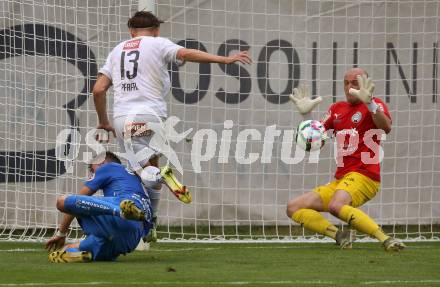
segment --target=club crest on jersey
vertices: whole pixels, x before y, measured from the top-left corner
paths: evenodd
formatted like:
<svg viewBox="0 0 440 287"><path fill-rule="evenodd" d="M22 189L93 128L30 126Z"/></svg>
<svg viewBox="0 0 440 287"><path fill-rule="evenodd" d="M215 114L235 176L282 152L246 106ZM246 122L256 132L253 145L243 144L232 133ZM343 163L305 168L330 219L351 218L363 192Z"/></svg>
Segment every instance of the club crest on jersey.
<svg viewBox="0 0 440 287"><path fill-rule="evenodd" d="M140 44L141 39L135 39L137 40L133 40L127 41L124 45L123 50L125 50L138 49Z"/></svg>
<svg viewBox="0 0 440 287"><path fill-rule="evenodd" d="M353 115L351 119L353 123L359 123L361 121L362 117L362 113L358 111L359 112L357 112Z"/></svg>
<svg viewBox="0 0 440 287"><path fill-rule="evenodd" d="M94 172L90 174L88 179L86 180L89 181L90 181L94 179L95 177L95 172Z"/></svg>

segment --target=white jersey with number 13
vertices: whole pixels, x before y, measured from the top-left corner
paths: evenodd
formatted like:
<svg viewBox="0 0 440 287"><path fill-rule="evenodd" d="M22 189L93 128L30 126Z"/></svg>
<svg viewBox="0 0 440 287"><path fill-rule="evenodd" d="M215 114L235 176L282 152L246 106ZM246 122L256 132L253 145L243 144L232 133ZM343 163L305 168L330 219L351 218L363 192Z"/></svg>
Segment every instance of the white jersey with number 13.
<svg viewBox="0 0 440 287"><path fill-rule="evenodd" d="M114 118L129 115L132 109L139 111L139 107L145 107L145 114L150 114L152 109L158 117L167 117L167 106L165 100L169 92L171 86L168 71L168 64L172 62L179 64L180 62L176 57L177 51L183 47L175 44L166 38L159 37L141 36L120 43L109 53L105 65L98 71L111 79L114 89Z"/></svg>

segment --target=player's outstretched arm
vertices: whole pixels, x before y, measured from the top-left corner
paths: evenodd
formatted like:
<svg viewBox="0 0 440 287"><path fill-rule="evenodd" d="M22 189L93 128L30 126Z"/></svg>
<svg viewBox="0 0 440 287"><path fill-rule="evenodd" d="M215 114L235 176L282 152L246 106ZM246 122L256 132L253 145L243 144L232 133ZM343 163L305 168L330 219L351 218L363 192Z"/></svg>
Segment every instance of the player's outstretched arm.
<svg viewBox="0 0 440 287"><path fill-rule="evenodd" d="M251 64L252 61L247 51L242 51L227 57L212 54L198 50L194 49L189 49L183 48L178 50L177 54L177 58L180 60L185 61L203 63L213 63L230 64L236 62L240 62L244 64Z"/></svg>
<svg viewBox="0 0 440 287"><path fill-rule="evenodd" d="M365 104L366 104L368 108L371 113L373 121L377 128L381 129L388 134L391 130L391 121L388 117L374 100L373 98L373 94L375 87L374 83L373 83L371 78L369 78L365 75L358 75L357 79L359 86L359 90L351 88L348 92L353 96L355 96Z"/></svg>
<svg viewBox="0 0 440 287"><path fill-rule="evenodd" d="M297 109L304 118L309 118L310 116L311 111L322 101L322 97L318 97L314 99L310 99L309 91L308 87L304 85L300 85L298 88L294 88L293 91L293 95L292 93L289 97L292 102L293 102Z"/></svg>
<svg viewBox="0 0 440 287"><path fill-rule="evenodd" d="M387 134L391 132L391 121L388 117L379 107L376 113L372 113L372 118L377 128L381 129Z"/></svg>
<svg viewBox="0 0 440 287"><path fill-rule="evenodd" d="M96 110L98 117L98 124L97 129L103 129L109 132L112 132L116 138L116 134L114 129L111 125L108 118L106 103L106 93L112 83L108 77L103 74L99 74L96 82L93 88L92 92Z"/></svg>

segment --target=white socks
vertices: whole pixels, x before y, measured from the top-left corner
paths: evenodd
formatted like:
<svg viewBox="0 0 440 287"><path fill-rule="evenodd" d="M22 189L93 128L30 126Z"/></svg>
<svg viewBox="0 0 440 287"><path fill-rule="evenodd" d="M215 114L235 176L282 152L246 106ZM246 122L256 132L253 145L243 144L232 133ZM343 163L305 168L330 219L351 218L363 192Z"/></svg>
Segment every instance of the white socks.
<svg viewBox="0 0 440 287"><path fill-rule="evenodd" d="M140 177L143 183L146 188L151 202L153 213L153 217L157 216L157 212L161 194L162 182L162 178L160 174L160 169L154 166L148 166L143 169Z"/></svg>

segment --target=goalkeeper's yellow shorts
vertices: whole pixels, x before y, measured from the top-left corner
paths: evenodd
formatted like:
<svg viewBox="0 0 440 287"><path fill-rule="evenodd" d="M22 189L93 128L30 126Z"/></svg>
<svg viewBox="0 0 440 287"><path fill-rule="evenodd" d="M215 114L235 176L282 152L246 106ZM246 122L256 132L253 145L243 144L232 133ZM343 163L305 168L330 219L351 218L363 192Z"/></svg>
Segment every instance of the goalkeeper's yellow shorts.
<svg viewBox="0 0 440 287"><path fill-rule="evenodd" d="M324 211L328 211L328 205L334 194L336 190L343 190L347 192L351 195L352 201L351 206L358 207L370 200L375 196L379 189L380 183L371 179L366 176L356 172L349 172L342 178L338 180L334 180L326 185L316 187L313 191L319 194L323 202Z"/></svg>

